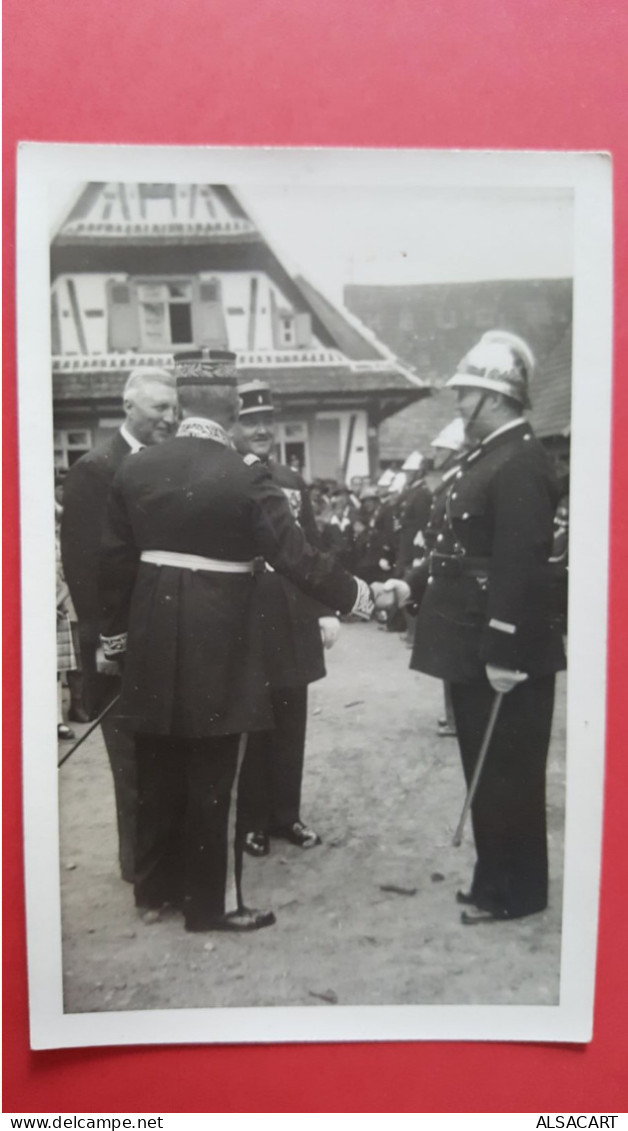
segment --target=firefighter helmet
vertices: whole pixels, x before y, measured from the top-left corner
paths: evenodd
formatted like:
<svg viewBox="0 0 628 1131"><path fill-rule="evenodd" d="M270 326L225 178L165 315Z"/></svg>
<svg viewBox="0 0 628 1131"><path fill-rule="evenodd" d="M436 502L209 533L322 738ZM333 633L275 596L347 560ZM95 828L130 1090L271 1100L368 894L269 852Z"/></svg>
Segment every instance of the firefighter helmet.
<svg viewBox="0 0 628 1131"><path fill-rule="evenodd" d="M456 374L446 383L449 388L472 388L499 393L515 401L524 408L531 408L528 388L535 371L535 360L531 349L523 339L507 331L492 330L485 333L478 343L466 354L458 366Z"/></svg>

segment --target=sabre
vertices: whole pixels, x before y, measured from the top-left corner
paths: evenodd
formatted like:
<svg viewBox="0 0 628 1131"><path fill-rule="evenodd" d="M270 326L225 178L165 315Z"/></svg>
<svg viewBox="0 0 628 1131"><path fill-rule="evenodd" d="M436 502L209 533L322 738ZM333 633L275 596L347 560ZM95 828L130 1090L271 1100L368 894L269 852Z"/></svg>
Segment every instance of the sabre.
<svg viewBox="0 0 628 1131"><path fill-rule="evenodd" d="M452 841L453 847L460 847L462 842L464 828L468 813L476 794L483 767L504 696L504 692L496 692L493 702L473 775L467 793L459 821Z"/></svg>
<svg viewBox="0 0 628 1131"><path fill-rule="evenodd" d="M100 714L74 744L70 749L58 762L58 769L65 763L100 724L109 713L120 698L120 693L113 698Z"/></svg>

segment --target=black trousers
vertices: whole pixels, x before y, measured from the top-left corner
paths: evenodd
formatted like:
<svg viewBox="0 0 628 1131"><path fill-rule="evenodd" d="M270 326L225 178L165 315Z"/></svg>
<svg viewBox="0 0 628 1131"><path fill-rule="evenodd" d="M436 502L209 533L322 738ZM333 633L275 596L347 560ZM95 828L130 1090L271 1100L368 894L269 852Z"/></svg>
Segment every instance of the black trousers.
<svg viewBox="0 0 628 1131"><path fill-rule="evenodd" d="M141 908L157 908L167 901L183 907L187 927L201 930L223 915L237 911L242 906L241 885L243 831L237 820L239 778L248 736L230 735L195 740L136 734L138 794L135 889L135 902Z"/></svg>
<svg viewBox="0 0 628 1131"><path fill-rule="evenodd" d="M555 676L530 678L504 696L472 809L472 820L477 859L471 890L474 901L479 908L514 918L542 911L548 904L548 873L546 819L546 769L554 702ZM486 679L451 685L453 708L465 777L468 785L472 776L495 693Z"/></svg>
<svg viewBox="0 0 628 1131"><path fill-rule="evenodd" d="M132 883L134 876L134 861L136 830L137 788L137 773L134 737L128 728L125 720L118 715L115 707L100 724L113 778L117 821L120 871L123 879ZM83 696L85 709L91 718L95 718L120 691L122 682L119 676L103 675L96 670L96 643L81 637L80 642L83 677Z"/></svg>
<svg viewBox="0 0 628 1131"><path fill-rule="evenodd" d="M266 832L273 826L288 826L299 820L307 719L307 686L273 691L271 697L275 726L274 730L250 734L241 785L241 803L242 819L247 829Z"/></svg>

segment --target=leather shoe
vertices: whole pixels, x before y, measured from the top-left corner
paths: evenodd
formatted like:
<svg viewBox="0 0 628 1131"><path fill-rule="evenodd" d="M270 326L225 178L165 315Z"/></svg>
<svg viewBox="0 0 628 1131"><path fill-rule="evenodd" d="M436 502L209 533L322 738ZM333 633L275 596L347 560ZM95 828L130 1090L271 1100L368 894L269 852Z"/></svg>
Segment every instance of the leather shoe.
<svg viewBox="0 0 628 1131"><path fill-rule="evenodd" d="M306 849L314 847L321 844L321 839L315 831L307 827L300 821L296 821L291 824L284 826L276 826L271 829L271 835L280 839L284 839L297 846Z"/></svg>
<svg viewBox="0 0 628 1131"><path fill-rule="evenodd" d="M68 715L70 721L77 722L83 724L85 724L91 721L90 716L81 704L75 703L70 706Z"/></svg>
<svg viewBox="0 0 628 1131"><path fill-rule="evenodd" d="M504 912L491 911L487 911L479 909L475 909L471 911L463 911L461 914L461 921L463 925L478 925L482 923L499 922L509 920L508 914Z"/></svg>
<svg viewBox="0 0 628 1131"><path fill-rule="evenodd" d="M457 737L457 732L455 726L451 724L448 720L443 718L438 720L437 727L437 732L439 737Z"/></svg>
<svg viewBox="0 0 628 1131"><path fill-rule="evenodd" d="M185 927L188 932L226 931L233 932L248 932L260 929L275 924L276 918L272 911L263 911L242 907L236 912L206 921L187 920Z"/></svg>
<svg viewBox="0 0 628 1131"><path fill-rule="evenodd" d="M260 831L251 831L246 834L243 848L246 853L254 857L263 857L268 855L270 850L269 836L266 832Z"/></svg>
<svg viewBox="0 0 628 1131"><path fill-rule="evenodd" d="M458 904L468 905L475 906L475 900L471 892L465 892L460 890L456 892L455 899Z"/></svg>

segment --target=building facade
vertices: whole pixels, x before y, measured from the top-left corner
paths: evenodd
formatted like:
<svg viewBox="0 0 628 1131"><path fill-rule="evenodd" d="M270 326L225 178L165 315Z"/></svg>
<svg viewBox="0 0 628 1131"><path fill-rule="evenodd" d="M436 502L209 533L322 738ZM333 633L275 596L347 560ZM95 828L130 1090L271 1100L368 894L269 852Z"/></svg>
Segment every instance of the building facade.
<svg viewBox="0 0 628 1131"><path fill-rule="evenodd" d="M121 394L130 370L143 366L171 366L175 351L197 347L228 348L236 352L241 380L265 379L273 389L278 414L277 457L284 462L296 459L307 479L324 478L348 482L352 477L375 474L379 465L378 434L383 420L431 393L430 384L386 347L354 315L334 305L305 279L289 273L231 189L222 185L98 183L86 185L51 241L51 327L56 467L63 470L118 426L122 420Z"/></svg>

